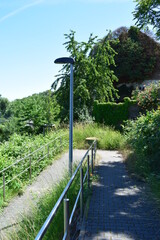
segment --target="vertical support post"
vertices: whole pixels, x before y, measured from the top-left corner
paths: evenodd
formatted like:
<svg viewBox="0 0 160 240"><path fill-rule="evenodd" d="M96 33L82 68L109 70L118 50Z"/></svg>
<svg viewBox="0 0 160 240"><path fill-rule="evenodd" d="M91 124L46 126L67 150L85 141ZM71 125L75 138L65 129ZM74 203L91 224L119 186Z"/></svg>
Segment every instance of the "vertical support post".
<svg viewBox="0 0 160 240"><path fill-rule="evenodd" d="M31 155L29 159L30 163L30 181L31 179L32 170L31 165Z"/></svg>
<svg viewBox="0 0 160 240"><path fill-rule="evenodd" d="M70 118L69 133L69 171L71 177L72 175L72 169L73 153L73 64L70 64Z"/></svg>
<svg viewBox="0 0 160 240"><path fill-rule="evenodd" d="M83 215L83 169L81 165L80 172L80 186L81 190L80 197L80 215L82 221Z"/></svg>
<svg viewBox="0 0 160 240"><path fill-rule="evenodd" d="M94 144L94 164L95 166L96 153L96 141Z"/></svg>
<svg viewBox="0 0 160 240"><path fill-rule="evenodd" d="M64 235L67 230L67 238L65 239L70 239L70 235L69 222L69 199L64 199Z"/></svg>
<svg viewBox="0 0 160 240"><path fill-rule="evenodd" d="M43 157L44 159L45 151L45 147L44 145L43 152Z"/></svg>
<svg viewBox="0 0 160 240"><path fill-rule="evenodd" d="M47 149L47 155L49 159L49 143Z"/></svg>
<svg viewBox="0 0 160 240"><path fill-rule="evenodd" d="M90 188L90 180L89 167L89 158L90 158L88 154L87 159L87 172L88 184L88 188Z"/></svg>
<svg viewBox="0 0 160 240"><path fill-rule="evenodd" d="M54 156L56 154L57 142L55 140L54 151Z"/></svg>
<svg viewBox="0 0 160 240"><path fill-rule="evenodd" d="M5 202L5 173L3 173L3 199Z"/></svg>
<svg viewBox="0 0 160 240"><path fill-rule="evenodd" d="M95 159L96 157L97 145L97 140L95 143Z"/></svg>
<svg viewBox="0 0 160 240"><path fill-rule="evenodd" d="M63 149L62 148L62 137L60 137L60 153Z"/></svg>
<svg viewBox="0 0 160 240"><path fill-rule="evenodd" d="M93 148L92 146L91 153L91 172L93 175Z"/></svg>

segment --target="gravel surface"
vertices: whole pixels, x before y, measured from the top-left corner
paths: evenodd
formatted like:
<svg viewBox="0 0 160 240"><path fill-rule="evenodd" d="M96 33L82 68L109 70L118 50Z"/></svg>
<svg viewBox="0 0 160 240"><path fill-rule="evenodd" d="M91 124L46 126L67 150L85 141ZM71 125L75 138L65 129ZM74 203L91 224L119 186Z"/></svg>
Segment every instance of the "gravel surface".
<svg viewBox="0 0 160 240"><path fill-rule="evenodd" d="M23 215L26 214L32 213L33 210L39 198L52 189L63 177L68 168L68 153L66 153L59 159L54 161L52 165L48 166L35 180L33 183L26 188L24 193L22 196L18 196L12 199L7 207L5 207L3 211L0 215L0 239L2 240L3 239L7 240L9 239L5 237L6 232L13 230L17 223L21 221ZM86 152L86 150L74 150L73 155L74 163L76 159L76 161L80 161Z"/></svg>

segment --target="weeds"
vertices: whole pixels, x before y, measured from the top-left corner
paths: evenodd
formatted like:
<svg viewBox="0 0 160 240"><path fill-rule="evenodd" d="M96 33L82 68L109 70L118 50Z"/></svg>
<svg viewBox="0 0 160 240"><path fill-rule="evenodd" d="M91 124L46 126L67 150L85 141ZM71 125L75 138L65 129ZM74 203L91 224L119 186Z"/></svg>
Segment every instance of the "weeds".
<svg viewBox="0 0 160 240"><path fill-rule="evenodd" d="M35 238L46 219L57 201L63 191L69 180L69 177L67 173L64 178L57 185L57 186L52 189L53 190L41 198L39 200L36 208L33 209L33 214L30 216L26 216L20 224L19 226L19 230L13 234L11 239L18 240L24 239L28 239L30 240ZM62 239L63 235L63 227L64 223L63 214L63 205L62 203L56 214L50 226L45 235L44 239L57 240ZM67 193L67 198L69 198L70 214L71 212L78 193L80 186L80 176L81 175L77 174L75 179ZM89 193L87 185L85 182L84 187L84 204L86 201ZM86 164L83 165L84 173L86 170ZM74 166L75 170L76 166ZM79 209L79 204L78 207Z"/></svg>
<svg viewBox="0 0 160 240"><path fill-rule="evenodd" d="M74 146L80 149L83 149L87 147L85 146L88 146L87 142L84 140L88 137L96 137L98 141L98 148L104 150L113 150L122 148L124 143L123 137L121 133L113 129L113 128L101 125L96 124L91 123L93 124L76 124L74 128Z"/></svg>

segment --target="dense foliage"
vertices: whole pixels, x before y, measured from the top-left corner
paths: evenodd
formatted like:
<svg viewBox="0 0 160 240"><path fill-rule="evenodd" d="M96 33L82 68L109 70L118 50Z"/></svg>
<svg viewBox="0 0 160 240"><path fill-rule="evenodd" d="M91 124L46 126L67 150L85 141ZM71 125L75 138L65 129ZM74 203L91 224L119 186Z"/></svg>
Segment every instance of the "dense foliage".
<svg viewBox="0 0 160 240"><path fill-rule="evenodd" d="M137 164L136 168L138 172L142 175L146 177L149 173L153 172L159 174L160 170L160 163L159 159L160 153L160 112L159 110L155 111L148 111L145 116L144 114L135 121L128 121L128 122L125 128L126 141L131 147L135 152L137 154L136 163Z"/></svg>
<svg viewBox="0 0 160 240"><path fill-rule="evenodd" d="M31 134L38 134L43 132L43 127L46 125L50 125L54 124L57 120L57 116L59 112L59 107L56 101L54 96L51 91L47 91L47 92L36 94L33 95L22 99L15 100L11 102L5 100L6 105L4 106L7 106L0 109L4 109L0 124L0 141L7 140L14 132L24 134L28 133Z"/></svg>
<svg viewBox="0 0 160 240"><path fill-rule="evenodd" d="M118 39L119 43L115 45L112 43L111 45L117 53L115 59L116 67L114 67L115 74L118 78L120 82L126 82L139 81L151 77L154 72L159 68L160 56L160 45L152 38L135 27L131 27L129 29L122 27L109 34L108 37L110 39Z"/></svg>
<svg viewBox="0 0 160 240"><path fill-rule="evenodd" d="M36 176L49 164L53 162L53 158L56 155L68 146L68 139L67 128L66 130L60 131L51 132L44 136L41 134L33 136L28 136L24 135L14 134L11 136L9 141L7 141L0 145L0 182L0 186L2 186L3 175L1 172L4 169L8 167L11 166L5 173L5 181L7 182L13 179L15 179L6 185L6 198L10 198L9 197L12 193L19 192L25 184L29 182L30 177L34 178ZM3 203L1 196L0 201L0 208ZM60 137L58 136L63 136L61 140L56 138ZM2 196L2 187L0 190L0 195ZM49 144L49 147L45 147L46 144ZM40 149L38 151L34 153L36 149ZM12 166L15 162L18 164ZM23 158L25 160L18 161ZM29 156L32 152L33 154ZM66 133L66 135L63 134ZM30 171L31 168L31 172Z"/></svg>
<svg viewBox="0 0 160 240"><path fill-rule="evenodd" d="M104 103L98 103L98 101L95 101L94 104L94 109L93 113L95 118L95 121L99 123L103 123L107 125L118 126L123 123L123 121L127 120L129 116L129 107L136 104L136 100L131 100L128 98L124 98L124 102L122 103L114 103L110 102Z"/></svg>
<svg viewBox="0 0 160 240"><path fill-rule="evenodd" d="M0 118L4 116L7 108L9 104L9 100L8 99L3 97L0 95Z"/></svg>
<svg viewBox="0 0 160 240"><path fill-rule="evenodd" d="M136 24L141 28L147 27L147 25L152 25L156 32L158 38L160 38L160 4L159 0L135 0L137 4L134 12L134 16L137 21Z"/></svg>
<svg viewBox="0 0 160 240"><path fill-rule="evenodd" d="M113 84L117 79L113 71L110 70L111 66L115 64L114 61L115 52L108 41L97 40L97 37L90 36L88 42L77 42L75 39L75 32L71 31L70 34L66 34L65 36L67 40L65 44L66 48L69 53L71 57L75 59L74 70L74 120L81 119L81 116L87 113L91 114L93 106L93 103L95 99L102 101L109 100L113 101L115 96L117 96L117 93L113 85ZM55 90L59 82L60 86L57 91L57 100L61 107L60 116L61 120L68 120L69 106L69 90L70 70L70 66L64 65L60 73L57 77L57 79L52 86ZM95 44L96 46L96 52L95 49Z"/></svg>
<svg viewBox="0 0 160 240"><path fill-rule="evenodd" d="M155 109L157 109L158 105L158 100L160 93L160 86L155 84L151 84L151 85L144 87L146 88L142 91L138 90L138 89L133 91L133 98L135 99L142 110L143 111Z"/></svg>

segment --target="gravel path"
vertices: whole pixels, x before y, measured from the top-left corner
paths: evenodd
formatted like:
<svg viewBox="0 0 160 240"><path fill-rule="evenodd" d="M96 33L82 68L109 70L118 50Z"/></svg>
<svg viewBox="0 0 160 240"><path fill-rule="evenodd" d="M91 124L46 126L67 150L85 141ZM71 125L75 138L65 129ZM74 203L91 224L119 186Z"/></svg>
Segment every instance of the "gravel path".
<svg viewBox="0 0 160 240"><path fill-rule="evenodd" d="M59 159L54 161L52 165L48 166L36 179L31 185L27 187L23 195L19 197L20 196L18 196L11 200L11 201L8 206L4 208L4 210L0 215L0 240L5 239L9 240L5 236L6 230L9 231L19 222L21 221L23 215L25 214L29 214L33 209L37 202L39 198L52 189L53 189L53 186L57 184L63 177L68 168L68 153L66 153ZM86 150L74 150L73 155L73 159L77 161L80 161L86 152Z"/></svg>
<svg viewBox="0 0 160 240"><path fill-rule="evenodd" d="M122 156L116 151L96 151L101 158L98 165L95 169L96 174L99 176L99 179L93 183L93 193L91 198L87 215L84 220L83 229L81 232L79 239L88 240L160 240L160 212L157 203L144 183L136 181L129 176L124 164Z"/></svg>

